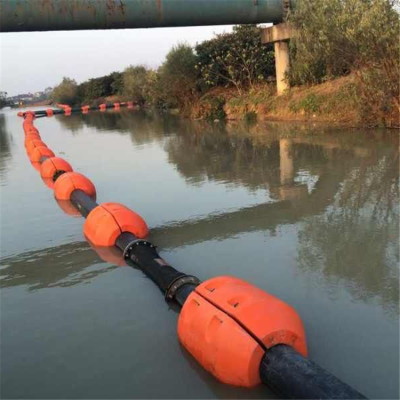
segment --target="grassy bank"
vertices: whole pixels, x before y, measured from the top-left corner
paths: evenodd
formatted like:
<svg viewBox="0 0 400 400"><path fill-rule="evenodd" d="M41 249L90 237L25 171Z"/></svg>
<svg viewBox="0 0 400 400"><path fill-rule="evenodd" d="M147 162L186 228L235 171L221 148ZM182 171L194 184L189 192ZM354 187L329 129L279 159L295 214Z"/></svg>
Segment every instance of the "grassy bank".
<svg viewBox="0 0 400 400"><path fill-rule="evenodd" d="M235 90L218 88L207 93L193 105L190 116L194 119L258 120L312 121L329 123L337 125L356 127L369 127L384 126L394 128L399 128L399 112L395 109L387 113L381 118L370 112L370 106L364 102L360 92L360 88L354 75L350 75L312 86L302 86L292 88L283 95L277 96L273 85L264 85L253 89L239 96Z"/></svg>

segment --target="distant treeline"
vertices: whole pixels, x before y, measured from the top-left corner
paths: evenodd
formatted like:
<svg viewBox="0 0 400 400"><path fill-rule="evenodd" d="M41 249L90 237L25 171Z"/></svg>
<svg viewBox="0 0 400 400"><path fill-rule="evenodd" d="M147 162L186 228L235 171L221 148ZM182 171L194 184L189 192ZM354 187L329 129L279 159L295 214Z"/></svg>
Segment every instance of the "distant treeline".
<svg viewBox="0 0 400 400"><path fill-rule="evenodd" d="M142 65L130 66L122 72L116 72L100 78L91 79L78 85L73 79L65 78L53 91L53 100L71 104L101 101L106 97L116 95L123 99L135 100L138 104L163 108L178 108L187 113L191 112L194 106L205 111L211 118L224 116L223 107L228 98L270 93L274 96L275 86L275 67L273 46L261 44L260 27L248 25L234 26L232 33L220 34L211 39L198 44L193 48L186 44L180 44L172 48L160 68L154 69ZM375 120L384 119L389 114L400 111L399 87L400 56L399 33L399 15L395 0L302 0L289 17L289 23L299 32L290 42L291 68L287 78L291 86L316 85L340 77L352 74L356 77L352 95L360 99L360 113ZM207 107L201 105L204 100L208 102Z"/></svg>
<svg viewBox="0 0 400 400"><path fill-rule="evenodd" d="M233 32L216 35L213 39L201 43L193 48L186 44L180 44L172 48L162 65L156 69L149 68L143 65L130 66L121 73L115 72L104 77L91 79L78 85L73 79L66 78L53 90L53 97L55 101L71 104L92 102L110 96L117 95L122 98L133 100L142 105L151 105L163 108L178 108L185 109L207 92L212 87L233 87L240 93L275 78L275 71L273 45L261 45L260 27L247 25L233 27Z"/></svg>

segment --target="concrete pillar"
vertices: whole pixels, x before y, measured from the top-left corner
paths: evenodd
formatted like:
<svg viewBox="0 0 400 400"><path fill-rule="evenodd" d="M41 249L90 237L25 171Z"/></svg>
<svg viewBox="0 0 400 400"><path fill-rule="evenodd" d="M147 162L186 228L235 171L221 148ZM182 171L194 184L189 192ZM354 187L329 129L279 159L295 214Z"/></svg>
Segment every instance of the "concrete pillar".
<svg viewBox="0 0 400 400"><path fill-rule="evenodd" d="M277 94L279 95L283 94L285 90L289 89L289 85L285 79L285 75L288 70L290 66L289 55L289 46L288 42L284 41L279 41L274 43L275 58L276 74L277 90Z"/></svg>
<svg viewBox="0 0 400 400"><path fill-rule="evenodd" d="M281 23L267 28L262 29L261 38L262 43L266 44L269 43L274 43L277 87L277 94L281 95L289 86L285 79L285 74L289 69L290 65L289 56L289 47L288 42L295 33L289 25L285 23Z"/></svg>

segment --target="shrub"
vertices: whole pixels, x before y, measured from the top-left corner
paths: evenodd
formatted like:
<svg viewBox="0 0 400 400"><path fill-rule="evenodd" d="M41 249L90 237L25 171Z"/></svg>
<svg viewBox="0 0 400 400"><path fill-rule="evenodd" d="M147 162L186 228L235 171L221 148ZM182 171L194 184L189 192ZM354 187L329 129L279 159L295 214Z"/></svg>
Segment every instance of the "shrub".
<svg viewBox="0 0 400 400"><path fill-rule="evenodd" d="M51 96L54 101L61 103L72 105L76 104L79 100L78 95L78 86L75 80L65 77L64 77L62 81L58 86L54 87L53 91Z"/></svg>
<svg viewBox="0 0 400 400"><path fill-rule="evenodd" d="M295 11L290 18L291 23L301 32L291 42L291 69L287 76L292 85L319 83L329 78L345 75L352 71L356 74L364 100L369 105L371 112L378 117L382 116L395 109L400 112L400 101L399 97L400 85L400 72L399 16L394 4L391 0L303 0L298 2Z"/></svg>
<svg viewBox="0 0 400 400"><path fill-rule="evenodd" d="M122 81L122 94L127 97L131 100L136 101L140 105L145 104L146 100L148 84L149 76L150 71L144 66L143 65L139 66L131 66L126 69L123 74Z"/></svg>
<svg viewBox="0 0 400 400"><path fill-rule="evenodd" d="M273 52L271 45L263 45L261 42L261 29L253 25L240 25L234 27L232 33L219 34L214 38L197 45L196 50L198 57L197 68L200 74L200 80L203 87L222 86L235 86L240 96L244 88L252 87L268 78L275 75L275 68Z"/></svg>
<svg viewBox="0 0 400 400"><path fill-rule="evenodd" d="M196 65L197 58L193 51L192 47L186 44L179 44L171 49L159 71L159 88L165 101L171 106L184 107L188 105L196 97L197 91L197 72L195 67Z"/></svg>
<svg viewBox="0 0 400 400"><path fill-rule="evenodd" d="M0 91L0 109L7 106L8 105L7 98L7 92L3 91Z"/></svg>
<svg viewBox="0 0 400 400"><path fill-rule="evenodd" d="M114 72L110 74L102 77L96 78L91 79L80 84L78 88L78 94L80 102L83 103L92 101L92 100L114 95L118 93L121 88L122 84L122 73L118 72Z"/></svg>

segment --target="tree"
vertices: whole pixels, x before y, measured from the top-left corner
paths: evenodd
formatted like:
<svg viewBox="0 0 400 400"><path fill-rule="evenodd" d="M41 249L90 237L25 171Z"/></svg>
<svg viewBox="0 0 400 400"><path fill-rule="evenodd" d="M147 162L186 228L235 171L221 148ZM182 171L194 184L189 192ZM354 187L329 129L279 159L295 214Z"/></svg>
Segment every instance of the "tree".
<svg viewBox="0 0 400 400"><path fill-rule="evenodd" d="M232 33L219 34L214 38L197 45L196 50L198 56L198 60L197 68L201 75L201 79L206 86L234 86L240 94L244 88L251 88L271 76L275 76L275 70L274 57L271 45L263 45L261 42L261 29L253 25L240 25L234 27Z"/></svg>
<svg viewBox="0 0 400 400"><path fill-rule="evenodd" d="M186 105L196 96L197 88L197 75L196 66L197 58L191 46L187 44L180 44L173 47L167 55L165 61L159 71L160 78L159 87L162 91L162 94L166 101L181 107Z"/></svg>
<svg viewBox="0 0 400 400"><path fill-rule="evenodd" d="M75 80L65 77L64 77L61 83L54 88L51 96L54 101L61 103L71 105L75 104L78 100L78 86Z"/></svg>
<svg viewBox="0 0 400 400"><path fill-rule="evenodd" d="M290 21L300 33L291 42L291 69L287 77L292 84L309 84L318 83L330 78L344 75L353 72L357 77L364 100L369 105L372 112L379 116L387 114L389 108L396 108L400 111L399 90L400 53L399 34L400 26L398 13L393 0L303 0L298 3Z"/></svg>
<svg viewBox="0 0 400 400"><path fill-rule="evenodd" d="M122 83L122 94L125 96L141 105L145 104L146 100L146 90L148 85L149 70L145 66L142 65L138 66L131 66L126 69L123 74Z"/></svg>
<svg viewBox="0 0 400 400"><path fill-rule="evenodd" d="M79 99L81 103L89 102L94 100L113 95L117 94L121 87L122 77L122 73L118 72L113 72L111 74L97 78L93 78L86 81L79 85L78 89L79 93Z"/></svg>
<svg viewBox="0 0 400 400"><path fill-rule="evenodd" d="M7 96L8 93L4 91L1 91L0 89L0 109L7 106L8 105Z"/></svg>
<svg viewBox="0 0 400 400"><path fill-rule="evenodd" d="M4 91L0 91L0 109L6 107L8 105L7 96L7 92Z"/></svg>

